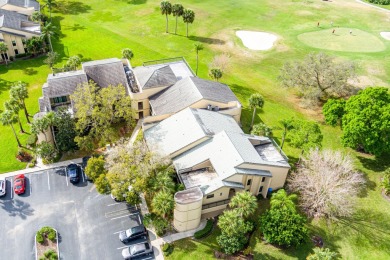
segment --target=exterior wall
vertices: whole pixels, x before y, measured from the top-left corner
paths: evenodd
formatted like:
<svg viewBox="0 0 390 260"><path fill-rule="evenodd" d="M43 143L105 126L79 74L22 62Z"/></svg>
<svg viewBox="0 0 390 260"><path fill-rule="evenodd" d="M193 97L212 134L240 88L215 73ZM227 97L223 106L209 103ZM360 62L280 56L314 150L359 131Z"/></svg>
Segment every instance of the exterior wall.
<svg viewBox="0 0 390 260"><path fill-rule="evenodd" d="M266 170L270 171L272 175L272 179L270 184L269 187L273 189L273 190L281 188L284 186L287 176L288 172L290 168L274 166L262 165L244 164L240 165L245 168L256 169Z"/></svg>
<svg viewBox="0 0 390 260"><path fill-rule="evenodd" d="M35 11L33 7L23 7L7 4L3 6L0 8L6 10L10 11L14 11L22 14L29 15L29 16L33 14L34 10Z"/></svg>
<svg viewBox="0 0 390 260"><path fill-rule="evenodd" d="M43 133L39 133L37 137L38 137L37 144L39 144L44 141L46 141L52 144L54 144L54 141L52 132L50 126L45 132L46 134L46 138L45 135ZM47 137L47 141L46 139Z"/></svg>
<svg viewBox="0 0 390 260"><path fill-rule="evenodd" d="M181 232L194 229L198 227L200 223L201 217L202 205L202 201L201 199L199 200L191 203L185 204L181 204L177 202L175 203L174 216L174 221L173 225L177 231Z"/></svg>
<svg viewBox="0 0 390 260"><path fill-rule="evenodd" d="M203 202L202 204L204 205L220 201L225 200L229 198L229 194L230 188L226 187L223 187L219 189L212 192L208 194L203 197ZM214 194L214 197L212 198L207 199L207 195L211 195Z"/></svg>
<svg viewBox="0 0 390 260"><path fill-rule="evenodd" d="M166 86L161 86L163 87L158 87L150 89L142 90L141 91L143 92L134 93L130 92L130 96L132 100L132 107L136 113L136 119L139 119L138 112L143 112L143 116L146 117L151 116L150 109L149 97L161 91L166 88L168 87ZM138 104L139 102L143 102L143 109L138 109Z"/></svg>
<svg viewBox="0 0 390 260"><path fill-rule="evenodd" d="M243 183L244 176L239 174L236 174L226 179L228 181L234 182Z"/></svg>
<svg viewBox="0 0 390 260"><path fill-rule="evenodd" d="M201 211L202 216L206 214L210 215L214 215L213 214L209 214L215 212L215 215L214 216L218 215L222 212L220 211L226 209L228 204L224 204L226 205L223 205L207 209Z"/></svg>
<svg viewBox="0 0 390 260"><path fill-rule="evenodd" d="M21 37L9 34L3 33L3 39L8 48L8 49L7 53L9 57L14 56L15 56L15 51L13 50L17 49L19 53L20 54L25 53L24 48L23 41L22 43L23 38ZM16 42L16 46L14 46L12 45L12 41L14 41ZM0 58L1 60L1 55Z"/></svg>

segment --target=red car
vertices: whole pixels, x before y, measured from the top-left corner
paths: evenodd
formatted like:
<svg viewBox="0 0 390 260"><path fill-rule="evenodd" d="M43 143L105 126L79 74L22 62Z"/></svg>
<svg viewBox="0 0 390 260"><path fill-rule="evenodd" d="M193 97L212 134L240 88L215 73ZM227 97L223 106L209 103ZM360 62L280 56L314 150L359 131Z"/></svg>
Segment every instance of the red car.
<svg viewBox="0 0 390 260"><path fill-rule="evenodd" d="M19 174L21 175L17 175L14 179L14 192L19 195L25 193L25 178L24 174Z"/></svg>

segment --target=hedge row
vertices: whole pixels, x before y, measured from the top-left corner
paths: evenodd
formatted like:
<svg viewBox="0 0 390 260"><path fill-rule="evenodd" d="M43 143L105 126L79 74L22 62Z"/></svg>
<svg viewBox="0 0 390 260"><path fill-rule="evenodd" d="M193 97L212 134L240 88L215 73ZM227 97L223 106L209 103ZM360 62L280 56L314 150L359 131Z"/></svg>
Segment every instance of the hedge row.
<svg viewBox="0 0 390 260"><path fill-rule="evenodd" d="M207 220L207 222L205 228L196 232L195 232L194 236L196 239L200 239L204 237L205 237L210 234L213 228L213 224L214 224L213 220Z"/></svg>
<svg viewBox="0 0 390 260"><path fill-rule="evenodd" d="M367 0L371 3L373 3L383 5L390 5L390 0Z"/></svg>

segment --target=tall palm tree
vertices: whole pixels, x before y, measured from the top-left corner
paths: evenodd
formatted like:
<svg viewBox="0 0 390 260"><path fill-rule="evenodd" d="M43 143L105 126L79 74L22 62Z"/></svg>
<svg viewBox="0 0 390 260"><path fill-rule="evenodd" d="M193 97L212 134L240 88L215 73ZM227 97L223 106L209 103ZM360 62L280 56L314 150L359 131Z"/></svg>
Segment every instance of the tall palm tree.
<svg viewBox="0 0 390 260"><path fill-rule="evenodd" d="M47 139L46 131L49 127L50 126L50 122L48 118L44 116L45 117L33 119L34 120L31 125L31 132L36 135L40 134L40 133L44 134L45 138L45 141L49 141Z"/></svg>
<svg viewBox="0 0 390 260"><path fill-rule="evenodd" d="M292 194L288 195L286 191L284 189L280 189L280 190L272 195L271 199L270 204L272 208L282 208L291 210L295 210L296 208L295 200L296 201L297 200L297 196L296 194Z"/></svg>
<svg viewBox="0 0 390 260"><path fill-rule="evenodd" d="M158 173L154 179L152 185L152 189L154 193L161 191L169 193L173 193L175 189L175 184L173 180L169 171L164 171L159 173Z"/></svg>
<svg viewBox="0 0 390 260"><path fill-rule="evenodd" d="M54 65L57 61L59 57L59 54L55 52L50 52L47 54L47 58L44 61L44 63L46 63L52 71L54 75L53 65L54 67Z"/></svg>
<svg viewBox="0 0 390 260"><path fill-rule="evenodd" d="M7 56L8 47L7 46L4 42L0 42L0 54L2 54L6 63L6 66L8 66L8 60L6 56Z"/></svg>
<svg viewBox="0 0 390 260"><path fill-rule="evenodd" d="M56 27L54 26L50 23L49 23L42 27L41 33L41 37L42 39L47 38L49 43L50 51L51 52L53 52L53 49L51 39L52 37L56 37L57 35L56 31Z"/></svg>
<svg viewBox="0 0 390 260"><path fill-rule="evenodd" d="M202 44L200 43L195 43L194 46L195 46L196 56L196 76L198 72L198 61L199 51L203 50L204 48Z"/></svg>
<svg viewBox="0 0 390 260"><path fill-rule="evenodd" d="M134 56L134 54L131 49L127 48L123 49L122 50L122 57L125 59L131 60Z"/></svg>
<svg viewBox="0 0 390 260"><path fill-rule="evenodd" d="M27 84L21 81L18 81L11 86L10 93L10 98L16 100L21 108L23 108L27 122L30 123L29 116L25 103L25 99L29 97L28 95Z"/></svg>
<svg viewBox="0 0 390 260"><path fill-rule="evenodd" d="M7 110L12 111L17 119L17 121L19 125L20 131L21 133L25 133L25 132L21 123L20 119L19 112L21 109L21 108L18 103L17 100L13 99L9 99L11 100L5 102L4 105L6 109Z"/></svg>
<svg viewBox="0 0 390 260"><path fill-rule="evenodd" d="M256 109L259 108L261 109L264 105L264 99L262 95L258 93L256 93L251 95L248 101L249 103L250 108L254 109L253 110L253 113L252 118L251 125L250 129L254 128L253 127L255 115L256 113Z"/></svg>
<svg viewBox="0 0 390 260"><path fill-rule="evenodd" d="M195 18L195 14L193 10L187 9L186 8L183 12L183 15L182 15L184 23L186 23L187 27L186 31L186 35L188 38L188 24L191 23L191 24L193 23Z"/></svg>
<svg viewBox="0 0 390 260"><path fill-rule="evenodd" d="M282 150L288 130L291 130L293 128L292 119L282 119L284 120L280 120L279 122L282 127L283 131L282 138L282 142L280 148L280 150Z"/></svg>
<svg viewBox="0 0 390 260"><path fill-rule="evenodd" d="M12 111L8 110L5 110L0 116L0 120L3 126L7 126L7 125L11 126L13 132L16 140L18 144L18 147L21 147L21 144L14 129L13 124L17 122L17 119L15 115Z"/></svg>
<svg viewBox="0 0 390 260"><path fill-rule="evenodd" d="M234 210L238 212L240 216L245 218L254 213L256 210L258 206L256 198L251 193L247 191L243 191L236 194L231 200L229 204L230 207L235 208Z"/></svg>
<svg viewBox="0 0 390 260"><path fill-rule="evenodd" d="M56 5L55 0L46 0L42 1L46 4L44 4L44 7L48 7L49 8L50 22L52 21L52 7L55 7Z"/></svg>
<svg viewBox="0 0 390 260"><path fill-rule="evenodd" d="M165 15L166 17L166 33L168 33L168 14L169 16L172 12L172 6L170 2L168 1L162 1L160 4L160 8L162 15Z"/></svg>
<svg viewBox="0 0 390 260"><path fill-rule="evenodd" d="M169 218L174 208L174 199L172 194L168 192L164 191L159 191L154 197L152 201L152 203L153 211L157 214L163 218Z"/></svg>
<svg viewBox="0 0 390 260"><path fill-rule="evenodd" d="M173 4L172 7L172 15L175 16L176 21L175 30L175 36L177 33L177 23L178 17L182 16L184 11L184 7L180 4Z"/></svg>

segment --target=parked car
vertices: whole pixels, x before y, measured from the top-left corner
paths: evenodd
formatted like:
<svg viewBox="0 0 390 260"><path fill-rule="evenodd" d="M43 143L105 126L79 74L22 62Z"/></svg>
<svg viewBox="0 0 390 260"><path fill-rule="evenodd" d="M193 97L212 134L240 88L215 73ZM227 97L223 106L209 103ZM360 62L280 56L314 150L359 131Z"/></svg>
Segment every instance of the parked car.
<svg viewBox="0 0 390 260"><path fill-rule="evenodd" d="M81 177L81 167L79 165L75 164L69 164L67 167L66 172L67 170L67 174L69 177L70 182L74 184L79 182Z"/></svg>
<svg viewBox="0 0 390 260"><path fill-rule="evenodd" d="M85 169L89 160L92 157L90 156L86 156L82 158L82 165L81 163L82 169L83 171L87 181L92 181L85 172Z"/></svg>
<svg viewBox="0 0 390 260"><path fill-rule="evenodd" d="M152 254L153 252L153 250L149 242L145 242L143 243L136 244L129 246L129 247L122 250L122 255L124 259L132 259L139 256Z"/></svg>
<svg viewBox="0 0 390 260"><path fill-rule="evenodd" d="M14 190L15 194L20 195L25 193L25 186L26 186L25 182L25 178L24 174L18 174L20 175L16 175L14 179Z"/></svg>
<svg viewBox="0 0 390 260"><path fill-rule="evenodd" d="M146 239L147 232L144 226L143 225L139 225L126 230L120 232L119 235L119 240L120 238L121 242L126 243L130 241L140 237L145 237Z"/></svg>
<svg viewBox="0 0 390 260"><path fill-rule="evenodd" d="M5 195L6 193L6 182L5 178L1 177L0 178L0 197Z"/></svg>

